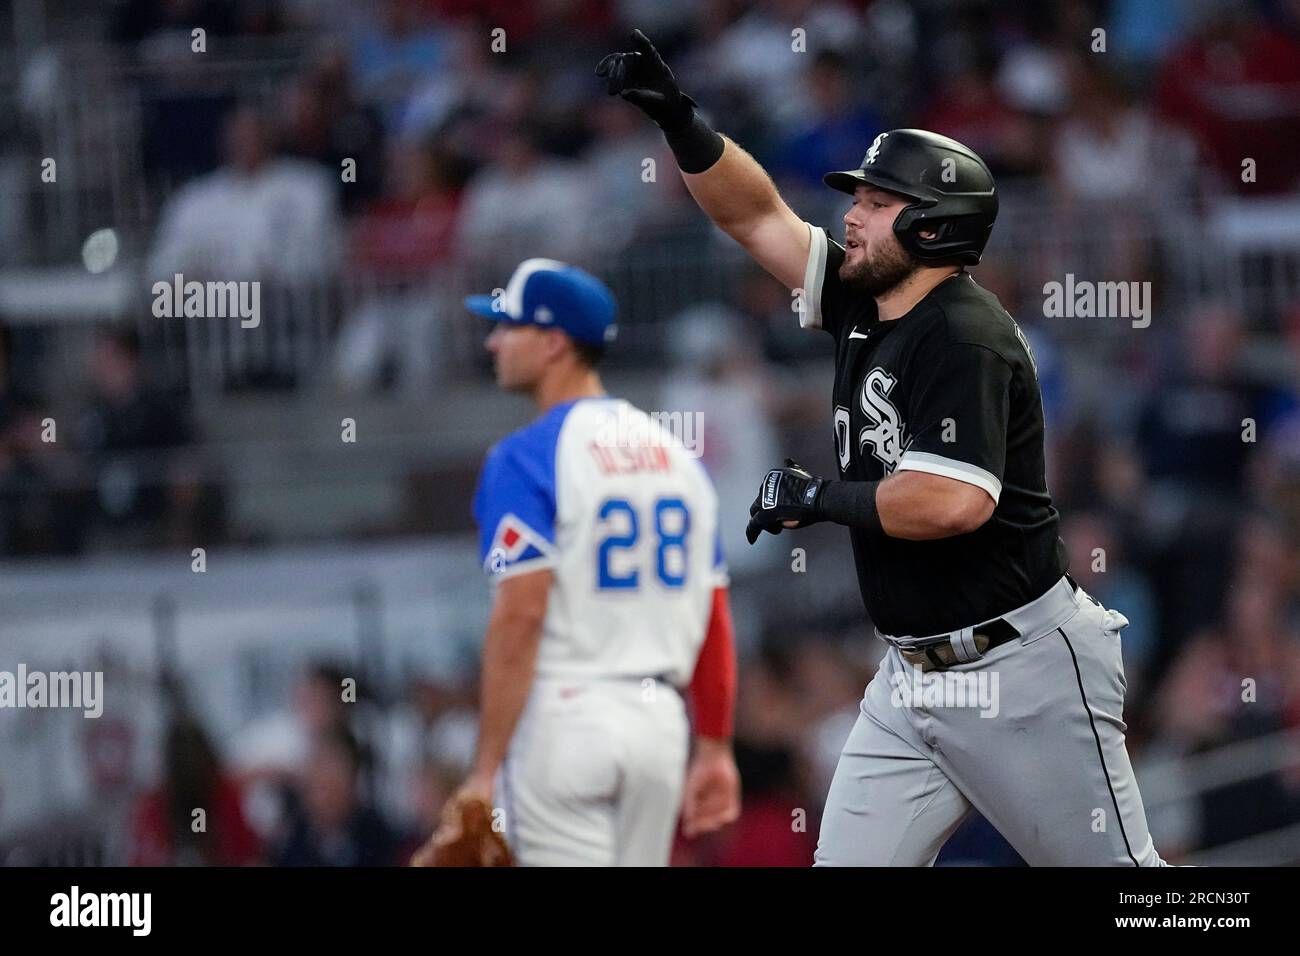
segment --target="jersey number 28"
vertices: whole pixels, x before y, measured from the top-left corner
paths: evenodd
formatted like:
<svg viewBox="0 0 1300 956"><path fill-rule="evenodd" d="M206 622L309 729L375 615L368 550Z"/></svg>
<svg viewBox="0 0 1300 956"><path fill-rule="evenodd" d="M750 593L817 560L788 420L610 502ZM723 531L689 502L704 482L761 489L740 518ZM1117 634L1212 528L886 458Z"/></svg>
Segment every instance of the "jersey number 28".
<svg viewBox="0 0 1300 956"><path fill-rule="evenodd" d="M597 586L599 590L630 590L640 587L640 570L634 561L613 561L620 553L637 549L641 525L636 508L625 498L609 498L602 503L597 516L606 535L599 541L597 553ZM660 498L654 502L653 517L655 544L655 574L663 586L679 590L685 585L687 572L687 538L690 528L690 513L684 502L678 498ZM611 563L616 563L620 570L613 569Z"/></svg>

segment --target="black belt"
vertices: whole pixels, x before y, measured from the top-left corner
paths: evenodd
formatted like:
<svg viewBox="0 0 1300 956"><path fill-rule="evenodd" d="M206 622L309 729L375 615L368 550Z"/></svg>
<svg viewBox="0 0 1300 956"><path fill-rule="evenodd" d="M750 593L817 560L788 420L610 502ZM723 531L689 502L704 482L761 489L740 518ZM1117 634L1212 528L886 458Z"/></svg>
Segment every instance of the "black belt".
<svg viewBox="0 0 1300 956"><path fill-rule="evenodd" d="M921 645L912 650L899 649L903 659L925 671L945 668L961 662L949 639L944 638L928 645ZM979 626L972 633L972 639L980 656L992 649L1020 637L1019 631L1004 619L1000 618Z"/></svg>
<svg viewBox="0 0 1300 956"><path fill-rule="evenodd" d="M925 670L942 669L958 663L969 662L960 659L950 640L946 638L936 639L934 643L917 645L913 650L899 649L903 659ZM1004 618L999 618L977 626L972 633L972 638L979 655L1020 637L1019 631ZM1065 576L1074 592L1080 588L1073 578L1067 572Z"/></svg>

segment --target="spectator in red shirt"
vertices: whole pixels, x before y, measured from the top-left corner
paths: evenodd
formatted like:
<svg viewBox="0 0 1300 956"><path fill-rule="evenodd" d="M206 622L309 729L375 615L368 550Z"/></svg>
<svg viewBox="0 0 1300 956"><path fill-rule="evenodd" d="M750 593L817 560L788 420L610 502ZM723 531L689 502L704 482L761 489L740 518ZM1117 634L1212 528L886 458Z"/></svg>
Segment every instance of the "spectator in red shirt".
<svg viewBox="0 0 1300 956"><path fill-rule="evenodd" d="M366 209L355 226L353 237L356 262L370 269L382 272L408 273L424 270L448 257L456 227L462 181L455 160L437 147L420 142L400 141L389 148L385 194Z"/></svg>
<svg viewBox="0 0 1300 956"><path fill-rule="evenodd" d="M1209 21L1163 64L1157 85L1156 104L1162 114L1194 135L1222 177L1224 187L1251 194L1288 191L1300 185L1300 156L1293 147L1300 138L1300 43L1254 16L1246 6L1233 6ZM1255 182L1242 182L1243 161L1249 158L1256 160Z"/></svg>

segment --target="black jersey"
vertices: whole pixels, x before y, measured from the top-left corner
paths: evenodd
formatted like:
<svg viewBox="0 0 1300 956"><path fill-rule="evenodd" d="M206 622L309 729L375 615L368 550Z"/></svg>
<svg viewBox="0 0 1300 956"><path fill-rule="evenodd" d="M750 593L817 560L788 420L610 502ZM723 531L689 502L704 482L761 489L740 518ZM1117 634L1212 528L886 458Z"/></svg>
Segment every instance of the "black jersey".
<svg viewBox="0 0 1300 956"><path fill-rule="evenodd" d="M990 520L973 532L936 540L912 541L850 529L861 594L876 628L893 636L926 636L984 622L1025 604L1043 594L1066 570L1065 549L1058 536L1058 514L1046 489L1042 400L1033 357L1020 328L994 297L964 271L940 283L900 319L880 322L874 298L845 286L837 274L846 252L822 229L810 226L812 238L805 284L804 326L823 329L835 338L834 429L841 479L862 481L879 480L899 470L927 471L984 488L997 504Z"/></svg>

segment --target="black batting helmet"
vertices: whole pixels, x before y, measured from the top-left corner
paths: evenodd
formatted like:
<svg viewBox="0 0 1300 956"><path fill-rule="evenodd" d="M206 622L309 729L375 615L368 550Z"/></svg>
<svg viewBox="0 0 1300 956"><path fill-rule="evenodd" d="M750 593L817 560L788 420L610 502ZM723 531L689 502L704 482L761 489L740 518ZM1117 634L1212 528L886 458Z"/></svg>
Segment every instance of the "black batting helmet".
<svg viewBox="0 0 1300 956"><path fill-rule="evenodd" d="M833 188L852 195L859 185L870 185L913 200L898 215L892 227L902 246L922 261L957 259L966 264L978 264L996 218L998 203L994 181L986 164L970 149L952 139L925 130L899 129L879 134L866 153L859 169L827 173L823 181ZM917 234L923 230L937 232L935 238L923 239Z"/></svg>

